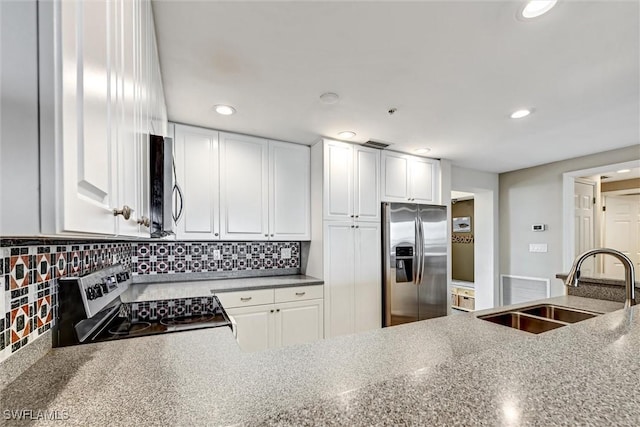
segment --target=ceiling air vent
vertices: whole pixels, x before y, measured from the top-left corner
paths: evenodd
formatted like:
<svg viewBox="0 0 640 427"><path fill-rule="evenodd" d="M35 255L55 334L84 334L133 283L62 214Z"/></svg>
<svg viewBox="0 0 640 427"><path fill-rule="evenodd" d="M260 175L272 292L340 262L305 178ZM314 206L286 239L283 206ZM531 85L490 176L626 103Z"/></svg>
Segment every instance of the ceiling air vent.
<svg viewBox="0 0 640 427"><path fill-rule="evenodd" d="M378 149L382 149L381 150L386 148L389 147L390 144L385 143L372 140L370 140L363 144L362 145L364 146Z"/></svg>

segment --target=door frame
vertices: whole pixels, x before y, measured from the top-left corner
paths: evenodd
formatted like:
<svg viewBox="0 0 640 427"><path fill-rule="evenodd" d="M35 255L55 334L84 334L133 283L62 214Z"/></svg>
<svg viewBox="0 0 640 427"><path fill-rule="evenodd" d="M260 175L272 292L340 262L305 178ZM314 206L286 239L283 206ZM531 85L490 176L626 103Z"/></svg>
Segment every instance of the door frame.
<svg viewBox="0 0 640 427"><path fill-rule="evenodd" d="M563 183L562 232L563 238L562 243L563 251L562 249L563 256L562 261L563 271L569 271L577 254L575 252L575 220L573 212L574 208L574 190L576 180L583 176L589 176L609 172L615 169L633 168L638 167L638 159L626 162L604 165L592 168L573 171L563 173Z"/></svg>

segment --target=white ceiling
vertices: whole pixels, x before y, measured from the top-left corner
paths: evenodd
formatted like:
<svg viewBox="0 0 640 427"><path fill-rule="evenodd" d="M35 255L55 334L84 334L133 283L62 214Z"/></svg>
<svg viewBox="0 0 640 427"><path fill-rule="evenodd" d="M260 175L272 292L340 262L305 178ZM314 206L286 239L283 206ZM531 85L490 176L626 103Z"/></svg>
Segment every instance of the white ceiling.
<svg viewBox="0 0 640 427"><path fill-rule="evenodd" d="M617 181L640 178L640 168L633 168L628 170L630 172L619 173L615 170L598 174L601 176L606 176L607 178L602 179L602 182L608 182Z"/></svg>
<svg viewBox="0 0 640 427"><path fill-rule="evenodd" d="M524 1L336 1L314 2L176 1L156 0L153 5L169 120L311 145L320 136L335 138L339 131L354 130L356 143L372 139L393 143L391 149L410 152L419 147L431 147L430 157L451 159L458 166L488 171L503 172L640 143L640 14L638 1L559 1L555 9L535 20L524 22L515 18ZM219 116L211 110L214 104L231 104L238 110L234 116ZM327 90L340 94L339 104L323 105L318 96ZM511 112L523 107L535 107L533 115L516 121L508 117ZM386 112L391 106L399 110L392 117Z"/></svg>

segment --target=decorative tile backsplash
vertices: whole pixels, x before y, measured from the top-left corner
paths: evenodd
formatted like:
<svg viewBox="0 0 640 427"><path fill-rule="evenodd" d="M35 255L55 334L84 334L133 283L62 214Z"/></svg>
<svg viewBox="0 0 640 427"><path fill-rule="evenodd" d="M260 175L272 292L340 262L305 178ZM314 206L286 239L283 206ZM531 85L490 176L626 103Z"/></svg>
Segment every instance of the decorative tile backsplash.
<svg viewBox="0 0 640 427"><path fill-rule="evenodd" d="M7 247L0 248L0 308L2 312L0 319L0 362L50 329L55 318L57 307L57 279L61 277L81 275L115 263L121 263L126 266L131 266L132 243L100 243Z"/></svg>
<svg viewBox="0 0 640 427"><path fill-rule="evenodd" d="M298 268L300 264L300 242L152 242L135 244L132 260L132 268L135 274L143 275L148 274L160 274L216 272L259 270L270 270L290 268ZM282 254L287 252L291 252L286 257Z"/></svg>
<svg viewBox="0 0 640 427"><path fill-rule="evenodd" d="M82 275L119 262L131 270L134 275L143 275L185 273L224 273L232 271L261 271L296 268L300 268L300 242L152 242L148 241L128 242L78 242L33 239L19 247L17 242L4 240L5 244L15 244L16 246L0 247L0 362L42 335L52 327L57 313L57 278ZM212 303L211 297L174 300L167 300L134 304L130 305L132 318L143 320L204 312Z"/></svg>

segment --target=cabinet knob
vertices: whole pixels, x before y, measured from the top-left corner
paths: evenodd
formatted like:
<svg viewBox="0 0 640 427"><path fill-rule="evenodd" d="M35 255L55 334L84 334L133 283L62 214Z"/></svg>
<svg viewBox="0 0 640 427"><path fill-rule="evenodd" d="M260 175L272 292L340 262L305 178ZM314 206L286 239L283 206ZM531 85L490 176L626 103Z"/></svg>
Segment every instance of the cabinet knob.
<svg viewBox="0 0 640 427"><path fill-rule="evenodd" d="M351 228L355 228L355 226L353 225L351 225Z"/></svg>
<svg viewBox="0 0 640 427"><path fill-rule="evenodd" d="M280 309L276 309L276 312L280 312Z"/></svg>
<svg viewBox="0 0 640 427"><path fill-rule="evenodd" d="M271 313L275 313L274 312L273 308L272 310L270 310Z"/></svg>
<svg viewBox="0 0 640 427"><path fill-rule="evenodd" d="M351 214L350 217L353 218L354 216L355 215Z"/></svg>
<svg viewBox="0 0 640 427"><path fill-rule="evenodd" d="M356 225L355 228L359 228L359 225Z"/></svg>
<svg viewBox="0 0 640 427"><path fill-rule="evenodd" d="M133 211L129 206L125 205L120 209L113 209L113 215L115 216L122 215L125 220L129 220Z"/></svg>
<svg viewBox="0 0 640 427"><path fill-rule="evenodd" d="M359 215L355 215L355 218L359 218Z"/></svg>
<svg viewBox="0 0 640 427"><path fill-rule="evenodd" d="M269 235L272 237L274 237L274 234Z"/></svg>
<svg viewBox="0 0 640 427"><path fill-rule="evenodd" d="M219 236L219 233L214 233L214 236L217 236L215 237Z"/></svg>
<svg viewBox="0 0 640 427"><path fill-rule="evenodd" d="M264 234L265 238L266 237L270 236L268 234Z"/></svg>
<svg viewBox="0 0 640 427"><path fill-rule="evenodd" d="M144 226L148 228L150 225L150 220L148 217L144 216L138 219L137 218L137 223Z"/></svg>

